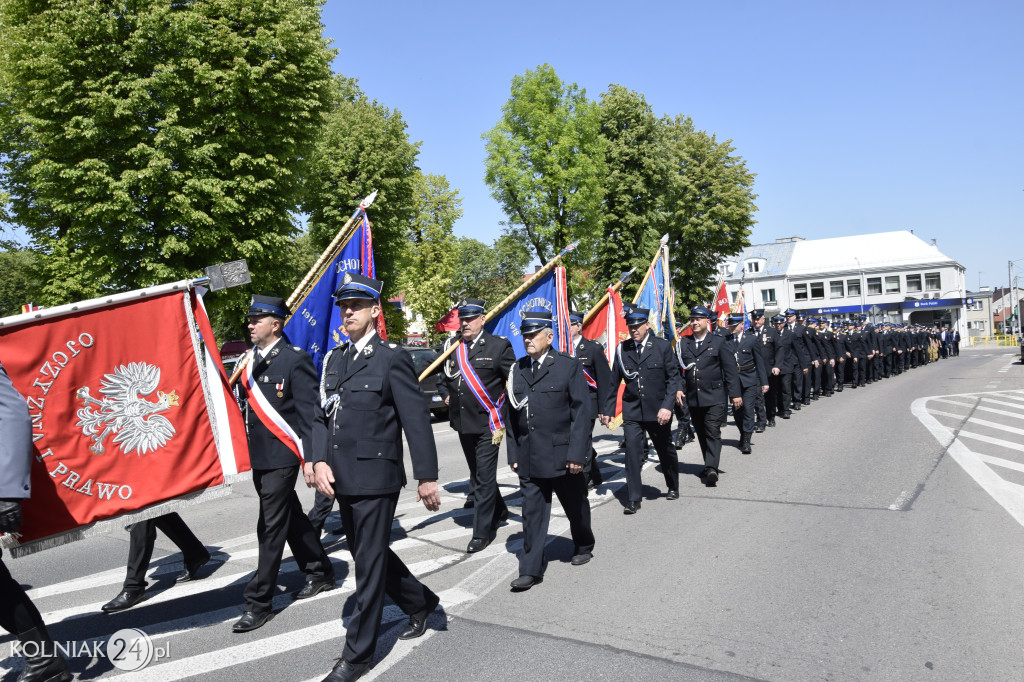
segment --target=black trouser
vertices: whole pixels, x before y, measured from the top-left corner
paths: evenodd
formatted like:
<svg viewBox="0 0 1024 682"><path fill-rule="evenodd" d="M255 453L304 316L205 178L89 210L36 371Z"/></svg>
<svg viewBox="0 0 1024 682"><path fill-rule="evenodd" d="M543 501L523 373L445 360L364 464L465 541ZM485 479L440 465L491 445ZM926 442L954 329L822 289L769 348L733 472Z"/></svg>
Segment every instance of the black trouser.
<svg viewBox="0 0 1024 682"><path fill-rule="evenodd" d="M507 507L500 493L497 482L497 470L499 446L492 443L492 436L489 432L481 434L460 434L460 443L468 462L471 453L475 463L471 468L473 478L474 518L473 538L491 539L500 523L499 518L507 514Z"/></svg>
<svg viewBox="0 0 1024 682"><path fill-rule="evenodd" d="M721 430L726 418L726 406L724 403L710 406L699 406L691 405L691 411L698 440L702 450L705 465L718 471L721 457Z"/></svg>
<svg viewBox="0 0 1024 682"><path fill-rule="evenodd" d="M846 368L849 363L845 357L841 360L837 359L835 367L835 379L834 390L841 392L843 389L846 378Z"/></svg>
<svg viewBox="0 0 1024 682"><path fill-rule="evenodd" d="M342 658L351 663L358 664L370 663L374 654L381 623L385 594L405 613L411 615L427 608L436 598L433 592L419 581L397 555L388 547L399 493L386 495L374 496L338 496L340 514L354 566L355 583L355 605L349 620ZM334 470L335 477L343 476L345 472Z"/></svg>
<svg viewBox="0 0 1024 682"><path fill-rule="evenodd" d="M307 516L315 531L319 534L323 532L323 527L333 508L335 502L335 498L330 498L317 491L314 500L314 504Z"/></svg>
<svg viewBox="0 0 1024 682"><path fill-rule="evenodd" d="M157 529L161 530L181 551L185 566L196 563L203 558L209 556L208 551L177 513L170 513L155 518L135 523L131 529L126 578L123 584L124 589L133 589L144 588L148 585L145 579L154 549Z"/></svg>
<svg viewBox="0 0 1024 682"><path fill-rule="evenodd" d="M753 433L757 422L756 413L756 406L757 398L761 393L761 386L756 384L752 386L741 387L743 403L739 409L734 411L735 422L741 433Z"/></svg>
<svg viewBox="0 0 1024 682"><path fill-rule="evenodd" d="M822 371L821 388L823 393L830 394L834 391L835 375L835 369L830 359L822 360Z"/></svg>
<svg viewBox="0 0 1024 682"><path fill-rule="evenodd" d="M802 374L802 385L801 402L805 404L809 402L811 397L813 394L813 387L815 372L816 368L812 364L809 368L807 372Z"/></svg>
<svg viewBox="0 0 1024 682"><path fill-rule="evenodd" d="M812 367L809 373L812 375L812 395L821 396L822 376L823 369L821 360L819 360L819 365Z"/></svg>
<svg viewBox="0 0 1024 682"><path fill-rule="evenodd" d="M757 425L764 426L767 420L767 402L765 396L767 395L759 389L756 395L754 408L755 414L755 421Z"/></svg>
<svg viewBox="0 0 1024 682"><path fill-rule="evenodd" d="M764 410L764 415L767 421L774 421L778 409L779 395L781 391L781 375L773 375L769 369L768 379L769 391L762 396L761 400Z"/></svg>
<svg viewBox="0 0 1024 682"><path fill-rule="evenodd" d="M12 634L19 635L36 628L45 633L45 625L38 610L19 583L14 580L4 562L0 550L0 627Z"/></svg>
<svg viewBox="0 0 1024 682"><path fill-rule="evenodd" d="M642 484L643 444L646 439L645 433L651 437L660 462L668 490L679 490L678 458L671 439L671 423L662 425L655 421L642 421L623 420L628 501L639 502L642 498Z"/></svg>
<svg viewBox="0 0 1024 682"><path fill-rule="evenodd" d="M793 403L800 403L804 397L804 380L807 376L803 372L803 368L798 366L792 375L791 386L792 384L791 399ZM787 405L787 412L789 408Z"/></svg>
<svg viewBox="0 0 1024 682"><path fill-rule="evenodd" d="M257 530L259 553L257 570L246 586L244 592L245 610L263 613L270 612L286 541L291 549L298 566L307 574L307 579L334 580L333 568L319 540L319 536L304 513L294 488L300 467L296 466L276 469L253 469L253 482L260 499L260 506Z"/></svg>
<svg viewBox="0 0 1024 682"><path fill-rule="evenodd" d="M519 574L537 577L543 576L547 565L544 550L550 519L552 492L556 495L566 515L574 545L574 554L591 553L596 542L591 527L591 514L584 473L568 474L552 478L520 478L524 539L523 550L519 558Z"/></svg>
<svg viewBox="0 0 1024 682"><path fill-rule="evenodd" d="M851 360L853 361L852 370L853 370L851 379L853 386L865 386L867 374L867 358L863 356L856 356Z"/></svg>
<svg viewBox="0 0 1024 682"><path fill-rule="evenodd" d="M587 480L595 485L601 485L603 482L603 476L597 462L597 453L592 440L591 453L591 459L589 469L586 473ZM591 434L597 421L596 418L592 420Z"/></svg>
<svg viewBox="0 0 1024 682"><path fill-rule="evenodd" d="M775 414L788 415L791 411L791 405L794 399L793 395L794 373L782 373L776 377L778 388L776 392Z"/></svg>
<svg viewBox="0 0 1024 682"><path fill-rule="evenodd" d="M684 398L682 404L675 403L673 407L674 413L677 420L677 428L685 431L690 428L691 418L687 403Z"/></svg>

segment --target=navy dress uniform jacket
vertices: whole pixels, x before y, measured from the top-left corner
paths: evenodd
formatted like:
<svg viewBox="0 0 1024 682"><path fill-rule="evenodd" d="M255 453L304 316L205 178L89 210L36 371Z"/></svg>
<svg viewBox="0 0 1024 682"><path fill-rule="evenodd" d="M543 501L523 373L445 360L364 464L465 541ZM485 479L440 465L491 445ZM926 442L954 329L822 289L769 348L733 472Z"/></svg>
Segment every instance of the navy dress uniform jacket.
<svg viewBox="0 0 1024 682"><path fill-rule="evenodd" d="M582 365L584 370L594 379L597 385L597 390L592 389L587 383L588 393L589 416L591 420L597 418L605 402L606 396L611 380L611 371L604 353L603 346L595 341L581 337L574 349L575 355Z"/></svg>
<svg viewBox="0 0 1024 682"><path fill-rule="evenodd" d="M611 370L611 380L605 397L603 415L615 415L617 389L621 381L626 381L622 402L622 416L624 420L643 422L656 422L659 409L673 410L676 392L682 388L678 362L669 341L648 333L642 357L638 357L636 344L633 339L627 339L620 344Z"/></svg>
<svg viewBox="0 0 1024 682"><path fill-rule="evenodd" d="M403 429L410 444L414 478L419 479L436 479L438 472L436 447L430 423L430 416L409 353L375 335L355 357L348 360L347 368L343 370L351 343L333 350L325 360L321 378L320 399L316 404L313 428L313 462L325 461L335 473L335 495L383 495L398 492L406 483L402 437ZM338 395L337 407L325 409L324 400L329 400Z"/></svg>
<svg viewBox="0 0 1024 682"><path fill-rule="evenodd" d="M589 409L588 389L580 360L551 348L534 376L532 369L532 358L528 355L518 360L511 372L511 386L517 403L527 402L519 410L511 409L510 426L511 437L507 443L509 464L518 464L517 473L521 478L552 478L565 475L569 461L586 466L590 456L592 424Z"/></svg>
<svg viewBox="0 0 1024 682"><path fill-rule="evenodd" d="M722 337L708 333L698 347L695 337L684 337L681 354L685 369L686 384L685 393L689 405L693 407L703 407L726 404L729 398L741 397L742 394L735 357Z"/></svg>
<svg viewBox="0 0 1024 682"><path fill-rule="evenodd" d="M767 372L761 348L762 344L760 340L754 333L744 332L742 341L737 342L735 335L727 339L727 345L734 356L741 388L757 387L768 385Z"/></svg>
<svg viewBox="0 0 1024 682"><path fill-rule="evenodd" d="M502 337L493 335L484 330L468 353L468 359L493 401L503 394L510 367L516 362L515 353L509 341ZM439 387L441 398L449 397L449 418L451 427L463 434L482 434L490 432L489 417L460 375L452 379L447 376L459 371L454 352L445 362L446 368L443 388ZM507 419L507 408L502 408L502 418Z"/></svg>
<svg viewBox="0 0 1024 682"><path fill-rule="evenodd" d="M259 360L252 369L256 385L269 403L300 438L305 459L309 460L312 449L312 423L317 394L316 375L311 357L301 348L289 344L286 338L281 338L270 352L269 356ZM247 405L245 416L252 468L266 470L298 466L300 462L294 452L271 432Z"/></svg>

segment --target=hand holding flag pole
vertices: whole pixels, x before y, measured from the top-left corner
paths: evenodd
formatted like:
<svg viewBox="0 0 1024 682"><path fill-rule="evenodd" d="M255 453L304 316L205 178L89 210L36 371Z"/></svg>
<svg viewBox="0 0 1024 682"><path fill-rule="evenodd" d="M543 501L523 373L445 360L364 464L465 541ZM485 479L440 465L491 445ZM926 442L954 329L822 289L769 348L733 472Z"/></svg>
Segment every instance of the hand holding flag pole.
<svg viewBox="0 0 1024 682"><path fill-rule="evenodd" d="M547 263L528 280L521 285L487 313L484 319L485 324L528 289L539 279L551 271L566 254L577 247L578 242L573 242ZM458 344L452 344L420 374L418 380L421 381L428 376L448 358L457 348Z"/></svg>

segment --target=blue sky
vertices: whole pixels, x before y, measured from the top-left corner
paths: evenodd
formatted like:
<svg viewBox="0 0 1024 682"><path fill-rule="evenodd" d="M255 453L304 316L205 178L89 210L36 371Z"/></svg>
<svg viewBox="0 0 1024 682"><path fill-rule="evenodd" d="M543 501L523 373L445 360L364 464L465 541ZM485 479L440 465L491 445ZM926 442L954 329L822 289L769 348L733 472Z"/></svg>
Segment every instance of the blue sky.
<svg viewBox="0 0 1024 682"><path fill-rule="evenodd" d="M753 244L793 235L815 238L909 229L967 267L967 285L1006 285L1008 259L1024 259L1024 2L754 2L750 0L689 2L397 2L354 3L328 0L323 12L326 34L340 50L334 69L357 79L367 95L403 113L413 140L422 142L419 164L424 172L444 174L463 197L464 216L455 232L489 242L499 234L504 216L483 181L485 151L481 135L496 124L513 76L549 62L564 81L578 83L595 101L611 82L642 92L657 114L689 114L697 126L732 142L756 176L757 210Z"/></svg>

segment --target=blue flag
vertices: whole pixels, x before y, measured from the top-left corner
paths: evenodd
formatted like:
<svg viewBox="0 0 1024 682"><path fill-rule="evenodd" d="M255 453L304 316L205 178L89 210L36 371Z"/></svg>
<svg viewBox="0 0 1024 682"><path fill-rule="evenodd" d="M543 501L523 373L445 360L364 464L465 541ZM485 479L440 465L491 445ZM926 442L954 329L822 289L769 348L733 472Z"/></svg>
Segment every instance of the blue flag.
<svg viewBox="0 0 1024 682"><path fill-rule="evenodd" d="M649 275L646 280L643 287L636 297L635 307L651 310L650 319L651 331L658 336L664 336L665 302L665 281L663 269L660 260L649 268Z"/></svg>
<svg viewBox="0 0 1024 682"><path fill-rule="evenodd" d="M362 222L343 245L340 251L303 299L298 302L293 313L284 326L284 330L291 343L304 349L311 355L318 373L328 350L348 340L348 336L343 327L339 309L334 304L333 295L347 271L373 277L372 246L368 251L365 247L369 242L369 225L364 212Z"/></svg>
<svg viewBox="0 0 1024 682"><path fill-rule="evenodd" d="M560 333L559 327L568 328L568 305L564 269L559 267L552 270L539 279L517 299L511 303L484 325L488 332L508 338L518 359L527 355L520 330L524 312L536 310L544 310L550 312L555 320L555 334L552 345L559 350L570 353L571 340L564 332Z"/></svg>

